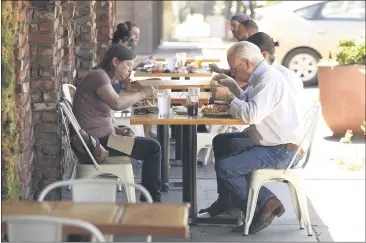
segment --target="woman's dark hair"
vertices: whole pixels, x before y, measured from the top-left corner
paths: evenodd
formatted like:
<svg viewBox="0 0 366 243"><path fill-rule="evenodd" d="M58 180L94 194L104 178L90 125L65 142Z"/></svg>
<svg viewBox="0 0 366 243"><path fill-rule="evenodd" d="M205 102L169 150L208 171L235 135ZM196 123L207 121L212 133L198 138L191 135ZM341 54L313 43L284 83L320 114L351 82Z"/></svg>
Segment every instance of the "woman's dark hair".
<svg viewBox="0 0 366 243"><path fill-rule="evenodd" d="M107 51L104 57L100 63L92 69L94 70L99 68L104 70L108 75L111 78L113 78L115 73L115 67L112 62L113 58L116 57L119 61L134 60L136 56L132 50L127 47L123 45L117 44L112 44Z"/></svg>
<svg viewBox="0 0 366 243"><path fill-rule="evenodd" d="M275 51L275 47L277 47L279 46L279 42L278 41L274 41L269 35L263 32L258 32L248 37L247 41L252 43L258 46L262 52L264 51L268 53L269 54L269 58L272 64L275 60L275 55L274 57Z"/></svg>
<svg viewBox="0 0 366 243"><path fill-rule="evenodd" d="M120 23L119 25L118 23L116 30L113 35L112 42L112 44L119 43L121 40L125 42L131 40L132 38L131 30L132 28L133 27L129 28L128 24L124 23Z"/></svg>

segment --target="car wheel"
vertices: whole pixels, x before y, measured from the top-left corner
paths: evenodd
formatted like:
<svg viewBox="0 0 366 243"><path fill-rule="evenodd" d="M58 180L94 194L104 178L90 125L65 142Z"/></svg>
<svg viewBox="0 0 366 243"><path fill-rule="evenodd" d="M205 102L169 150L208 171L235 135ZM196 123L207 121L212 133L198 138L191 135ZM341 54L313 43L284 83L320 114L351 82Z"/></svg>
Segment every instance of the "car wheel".
<svg viewBox="0 0 366 243"><path fill-rule="evenodd" d="M320 58L319 54L313 50L308 48L298 48L288 53L283 63L284 66L293 71L294 71L303 82L304 86L307 86L317 84L318 80L317 76L318 72L317 64Z"/></svg>

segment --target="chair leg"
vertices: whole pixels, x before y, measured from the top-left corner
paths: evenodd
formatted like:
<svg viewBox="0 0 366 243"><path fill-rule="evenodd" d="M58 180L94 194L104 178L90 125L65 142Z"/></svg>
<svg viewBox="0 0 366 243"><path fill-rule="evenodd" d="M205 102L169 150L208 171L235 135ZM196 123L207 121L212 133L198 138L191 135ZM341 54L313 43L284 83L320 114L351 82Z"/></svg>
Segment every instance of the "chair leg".
<svg viewBox="0 0 366 243"><path fill-rule="evenodd" d="M298 198L296 191L296 190L293 185L289 182L287 183L289 187L292 200L294 208L295 213L297 218L298 218L300 225L300 229L304 229L304 223L301 212L299 203Z"/></svg>
<svg viewBox="0 0 366 243"><path fill-rule="evenodd" d="M251 182L247 202L247 207L245 215L244 235L248 235L250 226L253 219L256 207L259 190L261 186L260 184L254 183Z"/></svg>
<svg viewBox="0 0 366 243"><path fill-rule="evenodd" d="M122 186L120 183L117 188L117 191L120 192L122 191ZM117 177L117 180L120 181L121 181L121 179Z"/></svg>
<svg viewBox="0 0 366 243"><path fill-rule="evenodd" d="M313 232L310 218L308 210L307 199L305 189L303 184L304 182L304 180L297 179L293 182L292 182L297 194L299 204L301 213L303 220L308 232L308 236L312 236L313 234Z"/></svg>
<svg viewBox="0 0 366 243"><path fill-rule="evenodd" d="M207 147L204 158L204 166L207 166L208 162L208 160L210 157L212 149L212 147Z"/></svg>
<svg viewBox="0 0 366 243"><path fill-rule="evenodd" d="M77 165L75 162L74 165L71 176L70 180L74 180L76 176L76 173ZM72 190L70 189L72 188L70 184L68 187L68 190Z"/></svg>
<svg viewBox="0 0 366 243"><path fill-rule="evenodd" d="M150 235L146 237L146 242L151 242L152 240L152 236Z"/></svg>

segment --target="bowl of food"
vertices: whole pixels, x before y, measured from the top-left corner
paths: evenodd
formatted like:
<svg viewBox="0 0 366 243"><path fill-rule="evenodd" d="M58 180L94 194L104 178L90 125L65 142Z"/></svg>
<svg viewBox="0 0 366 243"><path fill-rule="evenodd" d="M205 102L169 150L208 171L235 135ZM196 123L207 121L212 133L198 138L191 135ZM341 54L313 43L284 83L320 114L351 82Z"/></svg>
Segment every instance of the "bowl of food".
<svg viewBox="0 0 366 243"><path fill-rule="evenodd" d="M208 105L204 105L201 110L202 115L208 117L231 117L230 111L230 107L226 104L210 104Z"/></svg>

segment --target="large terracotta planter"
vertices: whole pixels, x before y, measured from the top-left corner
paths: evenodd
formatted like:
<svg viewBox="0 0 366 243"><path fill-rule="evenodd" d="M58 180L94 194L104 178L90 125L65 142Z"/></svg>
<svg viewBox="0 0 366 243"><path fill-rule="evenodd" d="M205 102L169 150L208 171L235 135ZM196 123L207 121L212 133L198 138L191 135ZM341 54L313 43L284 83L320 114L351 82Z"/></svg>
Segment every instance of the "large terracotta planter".
<svg viewBox="0 0 366 243"><path fill-rule="evenodd" d="M364 134L360 126L365 120L365 65L338 65L334 66L326 65L318 65L318 79L320 95L320 102L322 106L322 112L325 122L334 134L344 135L347 129L351 129L355 135L356 133Z"/></svg>

